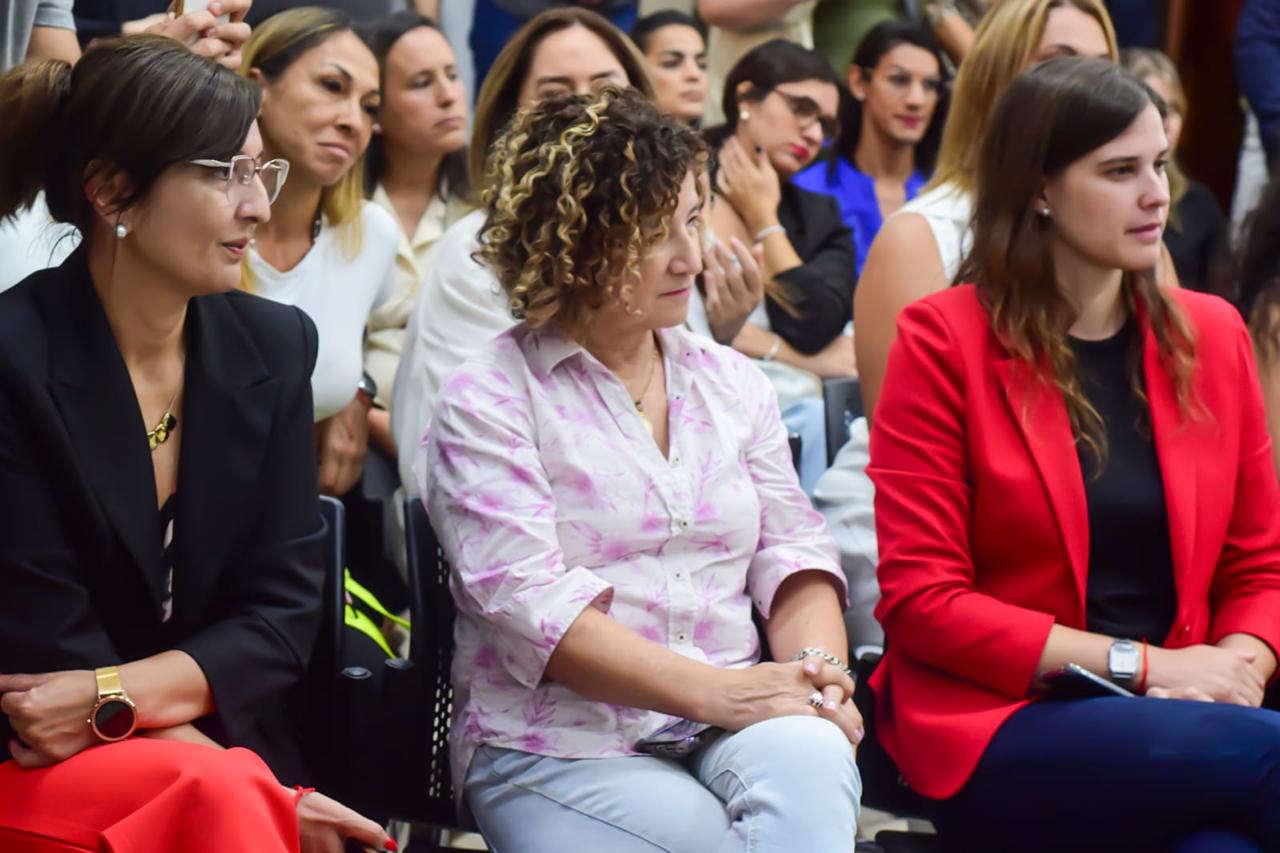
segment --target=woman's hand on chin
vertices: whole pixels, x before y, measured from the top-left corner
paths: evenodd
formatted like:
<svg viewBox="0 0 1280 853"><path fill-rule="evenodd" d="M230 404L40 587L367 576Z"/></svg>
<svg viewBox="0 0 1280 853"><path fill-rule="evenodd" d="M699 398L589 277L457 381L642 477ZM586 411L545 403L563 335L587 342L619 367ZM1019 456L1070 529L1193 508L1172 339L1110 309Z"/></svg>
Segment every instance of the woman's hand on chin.
<svg viewBox="0 0 1280 853"><path fill-rule="evenodd" d="M302 795L297 804L297 810L302 853L343 853L345 840L350 839L375 850L397 851L397 845L378 824L320 792L311 791Z"/></svg>
<svg viewBox="0 0 1280 853"><path fill-rule="evenodd" d="M13 760L26 769L50 766L73 756L98 742L87 722L97 700L97 688L94 673L88 669L29 675L25 674L0 675L0 711L6 715L17 737L8 744Z"/></svg>

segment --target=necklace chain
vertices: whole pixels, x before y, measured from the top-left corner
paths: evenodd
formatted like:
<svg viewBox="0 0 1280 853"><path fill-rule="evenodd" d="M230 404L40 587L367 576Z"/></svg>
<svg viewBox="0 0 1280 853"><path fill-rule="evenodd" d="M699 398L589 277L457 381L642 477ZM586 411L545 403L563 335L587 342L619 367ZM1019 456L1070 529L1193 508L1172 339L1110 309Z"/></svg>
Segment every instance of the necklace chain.
<svg viewBox="0 0 1280 853"><path fill-rule="evenodd" d="M178 419L171 413L181 391L181 386L171 400L160 420L155 427L149 430L146 434L150 450L154 452L158 447L166 442L178 425Z"/></svg>
<svg viewBox="0 0 1280 853"><path fill-rule="evenodd" d="M654 435L654 425L645 412L643 401L651 386L657 370L657 366L661 359L661 350L655 335L654 341L655 347L649 373L644 386L639 396L633 400L634 405L644 426L650 435Z"/></svg>

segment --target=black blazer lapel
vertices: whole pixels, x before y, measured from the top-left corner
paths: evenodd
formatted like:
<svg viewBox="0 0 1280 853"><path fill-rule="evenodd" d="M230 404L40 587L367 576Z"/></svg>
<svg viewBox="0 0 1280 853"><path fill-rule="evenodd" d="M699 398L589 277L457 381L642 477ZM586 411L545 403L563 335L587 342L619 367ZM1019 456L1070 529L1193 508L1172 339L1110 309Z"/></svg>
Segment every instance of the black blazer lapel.
<svg viewBox="0 0 1280 853"><path fill-rule="evenodd" d="M159 615L164 589L161 531L155 497L154 476L144 423L130 376L91 281L83 248L72 255L37 298L53 338L62 343L51 355L49 390L66 428L78 466L111 527L141 573Z"/></svg>
<svg viewBox="0 0 1280 853"><path fill-rule="evenodd" d="M253 531L252 502L244 498L254 493L269 439L279 391L279 380L271 376L244 323L224 298L193 298L187 316L187 356L178 493L175 517L175 620L202 619L202 611L217 601L218 568L227 565L227 552L239 544L228 539L226 531Z"/></svg>

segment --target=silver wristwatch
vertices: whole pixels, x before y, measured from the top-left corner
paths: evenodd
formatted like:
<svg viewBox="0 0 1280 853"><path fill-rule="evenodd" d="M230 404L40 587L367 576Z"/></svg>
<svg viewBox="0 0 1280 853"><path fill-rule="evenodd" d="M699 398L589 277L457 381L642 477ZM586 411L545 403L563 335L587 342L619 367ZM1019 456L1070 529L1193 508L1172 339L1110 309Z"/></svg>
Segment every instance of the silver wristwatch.
<svg viewBox="0 0 1280 853"><path fill-rule="evenodd" d="M1127 638L1114 641L1108 652L1108 671L1110 679L1115 683L1125 687L1131 687L1137 678L1140 658L1138 646Z"/></svg>

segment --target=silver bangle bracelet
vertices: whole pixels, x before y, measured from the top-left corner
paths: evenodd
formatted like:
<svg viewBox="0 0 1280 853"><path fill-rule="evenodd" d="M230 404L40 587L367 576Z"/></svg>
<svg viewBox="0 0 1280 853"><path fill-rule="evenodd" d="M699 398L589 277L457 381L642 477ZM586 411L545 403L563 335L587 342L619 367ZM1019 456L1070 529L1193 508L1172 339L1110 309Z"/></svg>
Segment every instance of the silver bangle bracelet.
<svg viewBox="0 0 1280 853"><path fill-rule="evenodd" d="M845 673L851 676L854 675L848 665L841 659L819 648L804 648L791 658L792 661L799 661L809 657L816 657L839 668Z"/></svg>
<svg viewBox="0 0 1280 853"><path fill-rule="evenodd" d="M759 244L769 237L775 234L785 234L785 228L779 224L776 224L766 227L757 232L754 238L754 243Z"/></svg>

